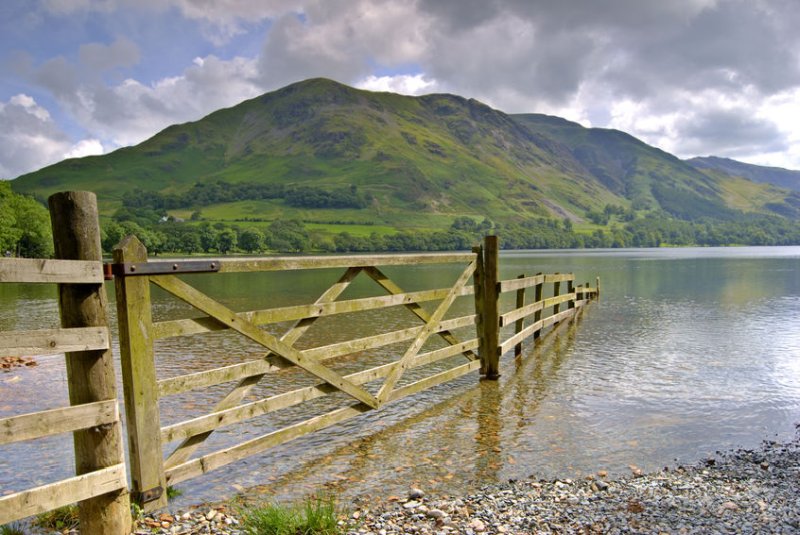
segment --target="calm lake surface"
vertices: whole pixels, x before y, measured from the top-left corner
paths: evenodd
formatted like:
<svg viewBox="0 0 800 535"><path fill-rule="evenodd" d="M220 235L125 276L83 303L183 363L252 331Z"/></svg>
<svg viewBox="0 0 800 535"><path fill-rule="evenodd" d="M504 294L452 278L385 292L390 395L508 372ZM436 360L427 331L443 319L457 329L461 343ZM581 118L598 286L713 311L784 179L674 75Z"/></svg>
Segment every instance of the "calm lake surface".
<svg viewBox="0 0 800 535"><path fill-rule="evenodd" d="M433 492L458 493L483 484L525 477L577 477L605 469L612 474L629 472L631 465L647 470L697 461L723 449L757 446L762 440L790 440L800 419L800 247L507 252L501 255L502 278L539 272L574 272L579 282L601 277L602 300L589 306L576 324L563 325L535 348L528 342L522 362L505 356L499 382L480 382L475 374L401 401L338 426L307 436L182 484L177 506L229 497L248 488L287 501L314 492L334 492L342 496L403 494L412 484ZM196 275L189 281L238 311L312 302L342 271L306 272L289 274ZM3 447L0 457L0 493L7 493L73 474L69 436L63 436ZM165 340L157 345L159 374L162 378L253 359L258 348L227 332ZM64 405L67 398L63 357L39 357L37 367L0 374L0 417ZM56 327L58 322L54 286L0 285L0 330ZM299 346L308 347L415 325L400 308L377 316L327 318L315 324ZM204 452L238 443L334 406L327 400L306 409L305 405L217 432ZM231 388L229 384L162 400L162 425L203 414ZM446 286L457 277L460 267L429 266L386 270L405 290ZM193 316L190 308L161 293L153 292L154 314L158 319ZM248 400L309 382L303 374L291 373L258 387ZM395 359L405 346L395 346L363 356L371 365ZM366 280L350 289L342 298L377 294ZM336 364L336 370L362 369L366 362L351 359ZM451 316L470 313L470 298L462 298Z"/></svg>

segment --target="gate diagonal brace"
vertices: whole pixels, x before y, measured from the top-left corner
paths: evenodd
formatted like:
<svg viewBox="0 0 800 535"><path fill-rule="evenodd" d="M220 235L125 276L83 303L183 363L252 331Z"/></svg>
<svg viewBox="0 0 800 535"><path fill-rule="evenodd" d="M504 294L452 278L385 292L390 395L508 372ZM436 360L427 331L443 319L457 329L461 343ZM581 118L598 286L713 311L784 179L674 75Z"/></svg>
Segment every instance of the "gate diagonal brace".
<svg viewBox="0 0 800 535"><path fill-rule="evenodd" d="M433 314L429 316L424 327L399 361L395 362L377 396L380 403L387 402L395 386L427 340L434 332L437 325L443 318L476 268L476 261L472 261L459 277Z"/></svg>
<svg viewBox="0 0 800 535"><path fill-rule="evenodd" d="M390 294L394 295L406 293L400 286L395 283L378 268L373 266L364 268L365 273ZM403 305L426 324L430 321L431 316L421 304L415 302ZM461 343L459 339L449 331L445 330L438 333L437 334L450 345L457 345ZM473 351L469 350L462 353L466 358L471 361L480 359Z"/></svg>
<svg viewBox="0 0 800 535"><path fill-rule="evenodd" d="M225 410L237 406L260 381L264 378L266 374L257 374L243 379L214 407L213 412ZM166 467L172 467L187 461L200 445L205 442L214 431L212 430L194 435L182 441L167 458L164 463ZM360 267L349 267L344 274L317 299L314 304L322 304L335 301L361 271ZM279 339L292 346L318 318L301 318ZM269 352L262 357L266 359L273 357L283 358L273 352Z"/></svg>
<svg viewBox="0 0 800 535"><path fill-rule="evenodd" d="M339 374L319 363L308 358L296 349L266 332L251 322L244 320L233 311L174 276L168 275L150 276L151 282L212 317L248 338L302 368L349 395L373 408L377 408L380 404L376 398L362 388L345 379Z"/></svg>

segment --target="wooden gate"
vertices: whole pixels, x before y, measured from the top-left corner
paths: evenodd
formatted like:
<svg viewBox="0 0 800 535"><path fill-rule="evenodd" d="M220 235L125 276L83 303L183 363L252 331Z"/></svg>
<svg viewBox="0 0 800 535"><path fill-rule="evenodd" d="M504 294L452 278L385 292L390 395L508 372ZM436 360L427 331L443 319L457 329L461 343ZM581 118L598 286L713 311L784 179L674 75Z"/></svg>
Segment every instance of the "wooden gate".
<svg viewBox="0 0 800 535"><path fill-rule="evenodd" d="M113 271L115 275L122 364L131 451L132 491L148 510L165 505L165 486L186 480L308 433L322 429L478 369L481 365L477 353L479 337L460 341L451 331L476 325L476 314L444 319L456 298L473 294L473 285L468 285L477 267L479 253L242 259L177 262L148 262L145 247L134 237L125 238L115 251ZM313 304L243 312L235 311L183 281L177 274L203 272L232 273L322 269L343 268L343 274ZM266 353L260 358L233 365L160 380L155 369L154 342L159 339L224 329L230 329L263 347ZM408 328L328 345L301 350L294 345L320 317L372 310L400 305L411 311L420 324ZM337 392L344 392L352 401L344 406L247 441L197 457L191 457L216 429ZM158 398L229 382L236 384L207 415L164 427L160 426ZM380 269L386 265L467 264L450 287L406 292ZM242 403L255 385L270 373L289 367L301 368L318 380L315 385L287 391L248 403ZM405 341L409 344L397 361L342 375L326 364L328 360ZM200 318L153 322L150 301L150 284L156 285L206 315ZM358 276L371 278L386 295L357 299L337 300ZM400 386L399 382L406 371L460 355L463 362ZM270 334L261 326L290 321L294 324L280 337ZM427 340L435 336L447 342L445 347L421 352ZM179 440L179 445L164 459L161 445ZM430 313L422 302L439 302Z"/></svg>

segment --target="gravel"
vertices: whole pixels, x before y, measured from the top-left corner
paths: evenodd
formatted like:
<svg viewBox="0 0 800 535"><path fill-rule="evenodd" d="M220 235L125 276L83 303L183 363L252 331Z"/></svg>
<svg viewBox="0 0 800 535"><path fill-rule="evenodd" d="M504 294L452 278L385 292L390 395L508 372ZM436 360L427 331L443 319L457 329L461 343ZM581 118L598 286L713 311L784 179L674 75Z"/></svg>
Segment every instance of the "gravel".
<svg viewBox="0 0 800 535"><path fill-rule="evenodd" d="M471 495L444 497L429 496L421 489L409 489L408 496L379 498L372 496L355 499L341 524L349 535L434 534L639 533L800 533L800 439L787 444L766 442L758 449L720 453L695 465L642 474L634 468L628 477L609 479L603 473L580 480L527 480L486 487ZM150 515L141 520L135 534L205 534L238 535L243 533L233 510L224 505L206 506L172 514Z"/></svg>

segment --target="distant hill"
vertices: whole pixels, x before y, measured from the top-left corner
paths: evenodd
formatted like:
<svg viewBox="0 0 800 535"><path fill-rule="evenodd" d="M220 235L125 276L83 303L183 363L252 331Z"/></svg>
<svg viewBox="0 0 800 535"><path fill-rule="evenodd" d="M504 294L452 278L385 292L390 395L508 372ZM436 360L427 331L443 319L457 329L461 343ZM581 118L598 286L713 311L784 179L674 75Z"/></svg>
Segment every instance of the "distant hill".
<svg viewBox="0 0 800 535"><path fill-rule="evenodd" d="M770 184L795 191L800 192L800 171L790 170L782 168L749 164L726 158L710 156L706 157L697 157L685 161L699 170L712 169L722 171L730 175L743 177L756 182Z"/></svg>
<svg viewBox="0 0 800 535"><path fill-rule="evenodd" d="M561 118L539 114L521 114L511 116L532 131L551 138L568 147L575 158L596 178L610 190L629 199L634 208L659 208L678 218L692 220L702 217L721 219L736 218L738 211L771 213L793 218L800 216L800 197L774 187L755 185L739 177L755 180L747 175L735 173L709 166L703 167L693 164L697 159L685 161L641 141L621 131L597 128L587 128ZM758 169L771 169L748 166Z"/></svg>
<svg viewBox="0 0 800 535"><path fill-rule="evenodd" d="M173 214L183 218L200 211L209 219L273 220L291 218L324 224L373 225L396 229L446 229L456 217L512 221L545 216L582 222L587 212L613 205L630 210L663 212L685 220L707 217L730 220L742 211L797 216L797 209L786 200L789 193L717 172L707 172L619 131L587 128L556 117L535 114L509 115L474 100L444 93L415 97L359 90L325 79L310 79L212 113L199 121L171 126L142 143L106 155L67 160L15 179L11 185L15 191L42 196L68 188L97 191L102 212L109 215L133 194L144 203L169 196ZM237 191L228 198L218 195L202 196L213 188Z"/></svg>

